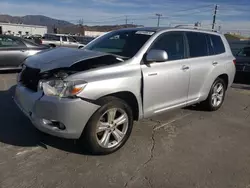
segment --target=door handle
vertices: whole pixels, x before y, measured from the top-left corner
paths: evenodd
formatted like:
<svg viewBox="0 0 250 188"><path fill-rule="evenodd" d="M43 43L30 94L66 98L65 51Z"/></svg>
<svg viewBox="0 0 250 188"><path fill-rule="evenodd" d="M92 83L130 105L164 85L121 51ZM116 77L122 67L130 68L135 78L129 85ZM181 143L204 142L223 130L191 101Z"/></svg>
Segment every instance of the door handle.
<svg viewBox="0 0 250 188"><path fill-rule="evenodd" d="M26 52L26 50L19 50L22 52Z"/></svg>
<svg viewBox="0 0 250 188"><path fill-rule="evenodd" d="M159 73L149 73L148 76L155 76Z"/></svg>
<svg viewBox="0 0 250 188"><path fill-rule="evenodd" d="M189 68L189 66L183 65L181 69L184 70L188 70Z"/></svg>
<svg viewBox="0 0 250 188"><path fill-rule="evenodd" d="M213 62L212 65L216 66L217 64L218 66L218 62Z"/></svg>

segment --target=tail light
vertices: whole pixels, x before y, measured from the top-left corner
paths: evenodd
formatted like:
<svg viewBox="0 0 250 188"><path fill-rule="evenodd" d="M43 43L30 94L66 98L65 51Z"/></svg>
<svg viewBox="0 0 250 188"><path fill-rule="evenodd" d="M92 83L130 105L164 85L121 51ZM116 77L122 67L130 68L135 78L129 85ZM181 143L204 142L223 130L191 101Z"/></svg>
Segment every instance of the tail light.
<svg viewBox="0 0 250 188"><path fill-rule="evenodd" d="M236 64L236 60L234 58L233 63Z"/></svg>

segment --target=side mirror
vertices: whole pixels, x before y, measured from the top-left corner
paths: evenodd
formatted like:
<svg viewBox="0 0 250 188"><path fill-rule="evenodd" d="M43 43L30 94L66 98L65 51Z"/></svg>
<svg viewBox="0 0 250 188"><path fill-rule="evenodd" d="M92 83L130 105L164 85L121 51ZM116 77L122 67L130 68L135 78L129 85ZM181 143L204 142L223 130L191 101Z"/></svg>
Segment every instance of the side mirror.
<svg viewBox="0 0 250 188"><path fill-rule="evenodd" d="M145 61L146 59L146 62L150 63L151 62L164 62L168 60L168 56L167 52L163 50L159 50L153 49L154 50L150 50L147 54L146 57Z"/></svg>

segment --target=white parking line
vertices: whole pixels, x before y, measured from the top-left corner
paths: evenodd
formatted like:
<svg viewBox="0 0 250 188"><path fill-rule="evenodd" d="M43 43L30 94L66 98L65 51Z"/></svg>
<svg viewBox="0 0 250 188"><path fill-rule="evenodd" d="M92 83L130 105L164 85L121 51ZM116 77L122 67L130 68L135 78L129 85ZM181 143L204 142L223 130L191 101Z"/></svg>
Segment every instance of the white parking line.
<svg viewBox="0 0 250 188"><path fill-rule="evenodd" d="M26 154L40 149L40 147L36 147L22 151L19 152L15 155L17 156L21 156Z"/></svg>
<svg viewBox="0 0 250 188"><path fill-rule="evenodd" d="M170 124L177 121L182 119L192 114L193 113L190 113L186 114L177 118L170 121L166 123L160 125L154 128L154 130L157 130Z"/></svg>

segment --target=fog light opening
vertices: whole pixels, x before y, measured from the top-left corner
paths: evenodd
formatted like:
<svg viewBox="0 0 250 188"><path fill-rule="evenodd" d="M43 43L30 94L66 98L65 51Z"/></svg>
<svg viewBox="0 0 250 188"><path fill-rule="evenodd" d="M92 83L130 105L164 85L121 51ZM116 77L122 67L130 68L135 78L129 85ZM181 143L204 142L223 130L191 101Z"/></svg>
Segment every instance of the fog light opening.
<svg viewBox="0 0 250 188"><path fill-rule="evenodd" d="M45 125L52 126L50 127L55 127L61 130L65 130L66 128L64 124L58 121L54 120L52 120L42 119L42 123Z"/></svg>

